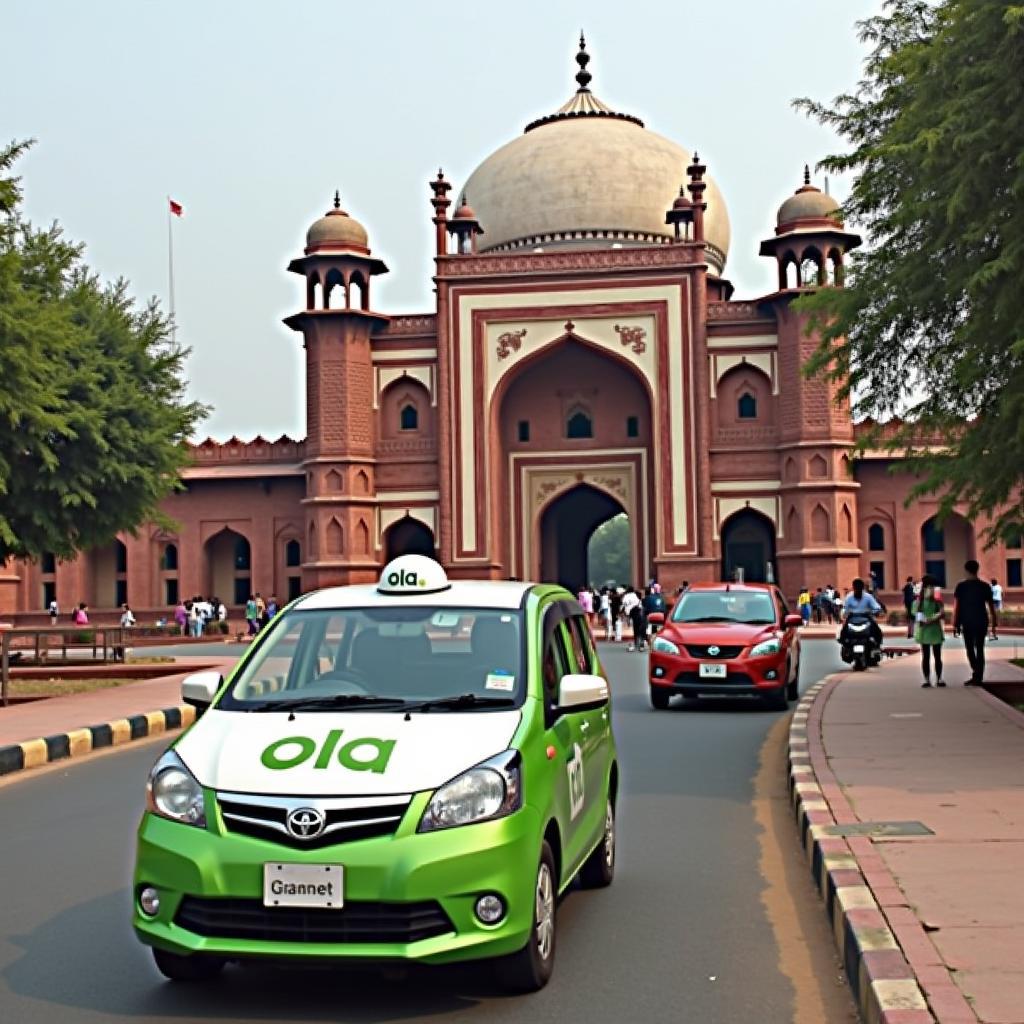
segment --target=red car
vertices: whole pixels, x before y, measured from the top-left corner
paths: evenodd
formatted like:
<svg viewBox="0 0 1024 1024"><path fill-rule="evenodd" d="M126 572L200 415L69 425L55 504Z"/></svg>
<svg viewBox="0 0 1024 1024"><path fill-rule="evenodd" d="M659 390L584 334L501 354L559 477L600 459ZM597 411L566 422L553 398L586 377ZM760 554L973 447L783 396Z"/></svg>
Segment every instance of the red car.
<svg viewBox="0 0 1024 1024"><path fill-rule="evenodd" d="M774 709L783 710L798 697L800 650L798 631L802 618L790 613L779 590L770 584L694 584L680 596L665 624L652 643L649 658L650 701L655 709L666 710L672 695L742 695L764 697Z"/></svg>

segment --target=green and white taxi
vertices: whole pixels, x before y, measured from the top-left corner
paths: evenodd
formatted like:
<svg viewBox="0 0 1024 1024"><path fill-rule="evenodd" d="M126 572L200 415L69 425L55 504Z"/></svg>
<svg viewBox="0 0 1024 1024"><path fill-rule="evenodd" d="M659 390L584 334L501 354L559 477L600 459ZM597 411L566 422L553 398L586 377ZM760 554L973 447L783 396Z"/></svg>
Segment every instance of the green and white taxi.
<svg viewBox="0 0 1024 1024"><path fill-rule="evenodd" d="M156 763L149 778L134 880L134 927L165 977L202 981L236 958L408 961L434 964L494 958L507 987L526 992L547 984L555 959L557 896L578 876L584 886L606 886L613 880L618 767L610 720L609 692L584 615L573 597L560 587L512 582L448 581L440 564L411 554L390 562L376 584L327 589L301 597L275 618L225 681L217 673L196 673L183 682L183 697L204 713Z"/></svg>

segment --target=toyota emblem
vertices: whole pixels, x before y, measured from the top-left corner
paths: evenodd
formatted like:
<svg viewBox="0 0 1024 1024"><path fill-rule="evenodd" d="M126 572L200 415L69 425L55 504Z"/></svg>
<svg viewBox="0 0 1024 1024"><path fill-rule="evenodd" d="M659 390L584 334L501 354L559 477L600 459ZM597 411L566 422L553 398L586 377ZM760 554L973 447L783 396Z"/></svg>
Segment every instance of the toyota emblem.
<svg viewBox="0 0 1024 1024"><path fill-rule="evenodd" d="M286 820L286 827L289 833L294 837L301 840L311 840L317 837L325 830L325 814L321 810L311 807L302 807L291 810L288 814Z"/></svg>
<svg viewBox="0 0 1024 1024"><path fill-rule="evenodd" d="M715 645L710 645L707 650L709 656L718 656L721 652L719 646Z"/></svg>

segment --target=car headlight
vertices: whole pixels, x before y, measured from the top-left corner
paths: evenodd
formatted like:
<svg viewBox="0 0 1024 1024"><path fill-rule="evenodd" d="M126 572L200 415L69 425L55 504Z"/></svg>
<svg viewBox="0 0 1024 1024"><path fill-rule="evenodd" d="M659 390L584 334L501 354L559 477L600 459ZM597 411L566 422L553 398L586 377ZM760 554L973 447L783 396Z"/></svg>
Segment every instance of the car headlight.
<svg viewBox="0 0 1024 1024"><path fill-rule="evenodd" d="M675 643L661 637L655 637L652 644L652 650L655 652L677 655L680 653L679 648Z"/></svg>
<svg viewBox="0 0 1024 1024"><path fill-rule="evenodd" d="M167 751L157 762L151 771L146 788L147 808L152 812L167 819L199 827L205 827L206 823L203 789L174 751Z"/></svg>
<svg viewBox="0 0 1024 1024"><path fill-rule="evenodd" d="M418 827L418 832L425 832L446 829L507 816L522 807L521 760L517 751L508 751L465 772L437 789L426 807Z"/></svg>
<svg viewBox="0 0 1024 1024"><path fill-rule="evenodd" d="M777 638L772 638L756 645L751 649L750 656L754 657L771 655L780 653L782 648L781 641Z"/></svg>

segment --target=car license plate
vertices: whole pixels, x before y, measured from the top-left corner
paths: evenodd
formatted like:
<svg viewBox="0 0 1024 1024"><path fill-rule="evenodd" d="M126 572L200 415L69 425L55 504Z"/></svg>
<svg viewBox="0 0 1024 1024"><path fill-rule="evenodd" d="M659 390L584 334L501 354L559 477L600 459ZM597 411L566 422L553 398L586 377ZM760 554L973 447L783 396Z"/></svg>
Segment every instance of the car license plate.
<svg viewBox="0 0 1024 1024"><path fill-rule="evenodd" d="M859 645L854 645L853 649L854 653L864 653L865 649L864 645L858 644Z"/></svg>
<svg viewBox="0 0 1024 1024"><path fill-rule="evenodd" d="M714 664L702 663L699 667L699 678L706 678L725 679L727 675L727 666L723 664Z"/></svg>
<svg viewBox="0 0 1024 1024"><path fill-rule="evenodd" d="M339 909L343 906L344 867L340 865L328 865L265 863L264 870L263 904L267 907L293 907Z"/></svg>

